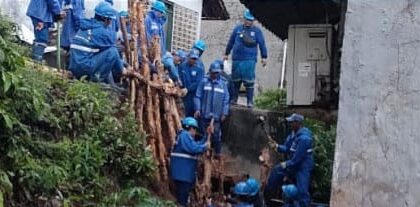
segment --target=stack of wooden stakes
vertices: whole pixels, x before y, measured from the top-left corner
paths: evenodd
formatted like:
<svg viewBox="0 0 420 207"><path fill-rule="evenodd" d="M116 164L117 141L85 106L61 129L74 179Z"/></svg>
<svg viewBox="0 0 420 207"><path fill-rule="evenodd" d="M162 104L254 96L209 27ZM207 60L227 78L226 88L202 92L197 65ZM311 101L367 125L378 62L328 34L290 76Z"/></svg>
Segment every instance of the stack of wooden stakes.
<svg viewBox="0 0 420 207"><path fill-rule="evenodd" d="M145 26L145 16L147 9L147 0L128 0L129 19L120 16L121 28L124 40L128 40L127 23L128 21L131 28L131 37L129 41L124 41L124 56L127 62L131 65L133 70L128 73L130 80L129 95L130 105L133 111L134 109L140 132L144 132L148 135L147 141L154 155L154 161L158 169L154 176L157 182L158 190L157 194L166 195L169 190L169 175L168 171L170 151L175 142L177 133L181 128L181 120L182 112L177 104L179 99L185 95L183 90L177 87L170 81L165 81L166 76L161 59L161 55L160 40L158 36L153 37L151 45L147 45ZM195 206L202 206L207 196L211 194L211 186L212 160L211 156L203 156L204 171L194 192ZM153 63L157 70L157 73L151 73L149 63ZM140 57L138 51L140 51Z"/></svg>

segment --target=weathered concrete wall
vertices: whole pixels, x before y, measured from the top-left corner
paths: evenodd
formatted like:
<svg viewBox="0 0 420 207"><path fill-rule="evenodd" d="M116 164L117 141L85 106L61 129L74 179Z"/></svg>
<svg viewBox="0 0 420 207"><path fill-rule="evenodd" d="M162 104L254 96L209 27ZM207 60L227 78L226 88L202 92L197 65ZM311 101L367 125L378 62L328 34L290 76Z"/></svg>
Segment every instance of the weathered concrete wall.
<svg viewBox="0 0 420 207"><path fill-rule="evenodd" d="M230 35L234 27L242 21L243 17L243 13L246 8L239 0L224 0L225 5L231 19L224 21L217 21L203 20L201 23L201 38L205 40L208 45L208 50L203 55L203 60L207 70L210 64L213 60L222 58ZM280 80L283 50L283 42L273 34L258 23L256 25L261 28L265 37L267 47L269 56L268 59L268 64L266 68L262 67L261 63L257 63L256 93L263 88L273 88L277 87ZM258 56L260 62L260 55L259 57Z"/></svg>
<svg viewBox="0 0 420 207"><path fill-rule="evenodd" d="M373 207L396 206L420 207L420 96L420 71L418 67L420 63L420 1L414 0L349 0L345 32L340 85L340 96L338 120L338 132L333 180L333 189L331 205L340 207L353 206Z"/></svg>

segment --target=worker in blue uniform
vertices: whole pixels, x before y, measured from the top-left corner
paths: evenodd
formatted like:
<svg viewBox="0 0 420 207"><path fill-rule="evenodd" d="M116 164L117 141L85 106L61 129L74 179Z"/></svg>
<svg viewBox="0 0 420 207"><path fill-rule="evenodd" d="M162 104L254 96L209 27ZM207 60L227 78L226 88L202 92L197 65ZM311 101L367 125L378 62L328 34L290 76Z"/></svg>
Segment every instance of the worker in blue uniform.
<svg viewBox="0 0 420 207"><path fill-rule="evenodd" d="M215 151L215 157L218 158L220 157L221 149L221 124L225 119L228 114L229 110L229 95L227 87L225 82L220 78L220 74L222 70L219 61L214 61L210 66L209 70L210 74L200 81L197 87L196 96L195 94L194 103L195 112L194 114L195 118L200 119L200 130L203 134L209 126L212 119L214 120L213 124L214 130L211 136L211 141ZM206 132L204 136L207 136Z"/></svg>
<svg viewBox="0 0 420 207"><path fill-rule="evenodd" d="M114 76L120 76L124 71L124 65L118 53L115 40L114 39L108 28L115 16L115 11L108 2L100 2L95 8L95 17L91 19L85 19L81 21L80 29L73 39L70 46L70 61L69 68L75 77L79 78L86 75L91 81L104 82L114 85Z"/></svg>
<svg viewBox="0 0 420 207"><path fill-rule="evenodd" d="M242 181L240 182L239 182L234 186L233 193L235 197L236 203L232 205L234 206L232 207L254 207L254 206L249 200L250 193L251 189L249 187L246 182Z"/></svg>
<svg viewBox="0 0 420 207"><path fill-rule="evenodd" d="M187 56L186 52L181 49L180 49L175 52L172 53L168 52L162 57L162 62L166 71L168 71L169 77L176 85L181 85L178 71L178 68L181 63L184 62Z"/></svg>
<svg viewBox="0 0 420 207"><path fill-rule="evenodd" d="M273 192L278 190L283 183L285 177L294 179L299 193L297 197L300 206L303 207L309 206L310 201L309 188L311 171L312 171L314 164L312 144L313 146L312 132L307 128L303 126L304 117L299 114L293 114L286 118L292 130L284 144L280 145L274 141L270 141L270 147L274 148L278 152L287 154L288 160L277 165L272 169L265 189L265 193L270 194Z"/></svg>
<svg viewBox="0 0 420 207"><path fill-rule="evenodd" d="M183 97L184 108L185 116L194 116L195 111L194 110L194 98L196 94L197 87L199 83L204 77L204 68L197 64L197 61L199 57L198 51L193 49L189 53L186 61L183 62L179 67L179 74L181 82L181 87L187 91L186 96Z"/></svg>
<svg viewBox="0 0 420 207"><path fill-rule="evenodd" d="M208 147L205 139L200 140L196 141L195 137L197 136L198 123L195 119L191 117L187 117L182 121L182 125L183 129L179 133L177 137L176 142L171 153L170 160L170 178L174 181L176 189L176 195L177 201L182 207L187 207L189 194L192 189L196 179L197 162L198 156L206 151Z"/></svg>
<svg viewBox="0 0 420 207"><path fill-rule="evenodd" d="M166 52L166 35L164 29L164 25L166 22L166 13L167 9L166 4L159 0L156 0L152 5L151 9L152 10L147 13L145 20L145 22L146 36L149 47L150 47L152 40L152 38L156 35L160 38L161 54L162 57Z"/></svg>
<svg viewBox="0 0 420 207"><path fill-rule="evenodd" d="M66 17L64 21L61 36L60 46L67 51L69 50L70 46L71 39L75 36L80 27L80 21L84 18L85 14L85 0L64 0L64 8L63 8L66 13Z"/></svg>
<svg viewBox="0 0 420 207"><path fill-rule="evenodd" d="M244 23L235 27L229 39L225 52L225 60L227 60L230 53L232 50L232 80L234 84L234 90L232 95L231 104L237 104L239 90L242 83L246 89L247 106L251 108L253 107L254 86L255 80L255 70L258 52L258 45L260 50L262 59L261 61L264 68L266 64L267 52L264 37L262 31L258 27L254 26L255 17L251 14L249 10L244 11Z"/></svg>
<svg viewBox="0 0 420 207"><path fill-rule="evenodd" d="M35 37L32 48L32 54L31 56L34 61L42 62L45 49L47 46L49 38L49 29L53 24L54 20L58 20L65 17L65 12L61 10L61 5L59 0L31 0L27 9L26 15L30 17L32 21L34 28L34 35Z"/></svg>

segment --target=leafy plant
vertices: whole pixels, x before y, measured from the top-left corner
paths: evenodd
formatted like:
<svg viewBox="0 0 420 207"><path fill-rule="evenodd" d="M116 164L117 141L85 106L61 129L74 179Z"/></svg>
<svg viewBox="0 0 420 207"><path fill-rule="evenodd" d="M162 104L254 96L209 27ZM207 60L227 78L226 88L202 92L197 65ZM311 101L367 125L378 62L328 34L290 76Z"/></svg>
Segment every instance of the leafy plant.
<svg viewBox="0 0 420 207"><path fill-rule="evenodd" d="M274 110L278 110L282 109L286 107L286 92L285 90L277 89L269 89L264 91L256 97L255 102L256 107L262 109Z"/></svg>

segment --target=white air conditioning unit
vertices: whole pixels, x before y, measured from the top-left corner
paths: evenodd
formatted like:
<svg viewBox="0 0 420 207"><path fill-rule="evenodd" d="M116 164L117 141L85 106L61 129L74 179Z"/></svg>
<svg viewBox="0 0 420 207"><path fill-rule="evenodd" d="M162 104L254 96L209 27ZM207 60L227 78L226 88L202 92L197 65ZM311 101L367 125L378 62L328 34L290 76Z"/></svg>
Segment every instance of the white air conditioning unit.
<svg viewBox="0 0 420 207"><path fill-rule="evenodd" d="M286 64L287 103L289 105L312 105L318 101L322 101L329 93L331 86L330 74L331 60L331 49L332 29L332 25L321 25L316 24L312 25L290 25L288 33L288 42Z"/></svg>

